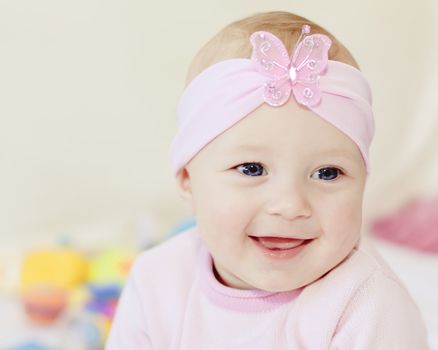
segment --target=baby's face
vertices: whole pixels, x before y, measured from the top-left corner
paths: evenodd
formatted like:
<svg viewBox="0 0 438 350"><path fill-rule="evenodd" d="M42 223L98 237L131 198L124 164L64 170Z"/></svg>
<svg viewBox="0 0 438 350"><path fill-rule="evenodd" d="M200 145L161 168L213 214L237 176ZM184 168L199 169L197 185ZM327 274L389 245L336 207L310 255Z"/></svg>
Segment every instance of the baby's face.
<svg viewBox="0 0 438 350"><path fill-rule="evenodd" d="M306 285L319 278L338 264L352 251L360 236L362 212L362 200L366 179L366 171L360 152L354 142L333 126L309 110L299 107L292 98L287 104L276 108L263 105L212 141L195 156L178 177L185 196L191 203L196 216L200 235L211 254L219 280L229 286L242 289L261 289L271 291L286 291ZM282 240L262 237L288 237L296 240ZM302 239L305 243L294 248Z"/></svg>

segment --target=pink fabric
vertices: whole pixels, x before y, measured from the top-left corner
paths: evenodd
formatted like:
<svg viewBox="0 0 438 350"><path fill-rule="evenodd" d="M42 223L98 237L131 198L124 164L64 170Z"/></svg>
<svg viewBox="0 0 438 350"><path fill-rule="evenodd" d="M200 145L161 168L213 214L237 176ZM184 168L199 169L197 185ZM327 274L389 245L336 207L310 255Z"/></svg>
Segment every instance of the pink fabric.
<svg viewBox="0 0 438 350"><path fill-rule="evenodd" d="M315 41L315 49L306 55L295 53L294 57L300 62L291 62L281 41L269 32L255 32L252 36L253 53L251 59L242 58L225 60L208 67L192 80L183 93L178 106L178 130L170 149L170 155L174 175L209 142L236 123L265 102L273 106L277 97L280 105L287 101L292 91L298 103L305 104L308 108L343 132L356 143L363 157L368 173L370 169L368 150L374 134L374 125L371 90L367 81L361 72L350 65L327 59L328 46L332 44L327 37L320 35L307 36L303 41L310 38ZM313 72L307 67L312 63L321 68ZM305 95L312 96L306 103ZM300 43L297 50L306 47ZM320 46L316 45L316 39L320 40Z"/></svg>
<svg viewBox="0 0 438 350"><path fill-rule="evenodd" d="M207 268L201 269L200 275L201 287L205 295L209 298L211 302L217 305L234 311L247 312L257 312L270 310L293 300L300 293L302 289L293 290L288 292L276 293L260 290L241 290L228 287L218 282L213 273L211 273L212 269L212 258L206 249L202 249L200 253L201 257L201 265Z"/></svg>
<svg viewBox="0 0 438 350"><path fill-rule="evenodd" d="M105 350L178 350L219 350L227 349L250 350L283 349L332 350L378 349L419 350L428 349L425 325L416 305L403 285L376 252L363 239L347 259L322 278L303 288L292 292L278 293L238 290L221 285L214 276L210 256L198 236L196 228L192 228L145 252L136 259L119 303Z"/></svg>
<svg viewBox="0 0 438 350"><path fill-rule="evenodd" d="M421 251L432 253L438 253L438 198L417 198L412 200L395 212L378 218L371 223L371 232L378 237L391 242Z"/></svg>

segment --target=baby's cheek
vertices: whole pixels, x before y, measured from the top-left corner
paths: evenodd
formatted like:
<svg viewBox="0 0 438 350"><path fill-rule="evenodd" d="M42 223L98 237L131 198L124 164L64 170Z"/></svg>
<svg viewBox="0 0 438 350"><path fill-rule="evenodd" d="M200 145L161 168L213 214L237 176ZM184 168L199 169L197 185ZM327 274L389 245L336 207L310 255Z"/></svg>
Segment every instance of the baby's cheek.
<svg viewBox="0 0 438 350"><path fill-rule="evenodd" d="M217 190L210 189L203 198L202 203L199 207L198 213L200 217L199 219L204 221L204 224L209 227L209 230L219 231L228 230L230 229L238 218L242 216L242 209L245 206L239 200L235 193L218 188Z"/></svg>
<svg viewBox="0 0 438 350"><path fill-rule="evenodd" d="M204 198L203 204L199 208L197 220L201 236L213 256L224 264L227 260L226 256L238 256L242 245L240 244L245 236L245 228L247 225L248 217L245 213L243 204L235 197L231 194L225 191L213 192L209 191L209 197Z"/></svg>
<svg viewBox="0 0 438 350"><path fill-rule="evenodd" d="M347 245L354 241L360 232L362 221L362 208L360 204L349 201L344 202L338 202L337 205L331 208L330 212L326 213L325 218L325 224L323 228L325 234L333 240L345 241Z"/></svg>

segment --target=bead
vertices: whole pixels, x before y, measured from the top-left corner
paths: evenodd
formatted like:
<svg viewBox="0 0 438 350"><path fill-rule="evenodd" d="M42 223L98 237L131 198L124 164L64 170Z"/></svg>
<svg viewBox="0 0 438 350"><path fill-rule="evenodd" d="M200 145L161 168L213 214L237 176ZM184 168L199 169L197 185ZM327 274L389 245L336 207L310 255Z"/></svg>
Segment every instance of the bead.
<svg viewBox="0 0 438 350"><path fill-rule="evenodd" d="M303 92L303 94L306 98L310 98L312 97L314 93L313 92L310 88L305 88Z"/></svg>
<svg viewBox="0 0 438 350"><path fill-rule="evenodd" d="M262 66L267 70L268 70L272 69L273 65L274 64L270 61L264 58L262 58L261 61Z"/></svg>
<svg viewBox="0 0 438 350"><path fill-rule="evenodd" d="M314 60L309 60L307 64L308 68L312 70L314 70L316 68L317 64L318 63Z"/></svg>
<svg viewBox="0 0 438 350"><path fill-rule="evenodd" d="M275 100L279 100L282 96L282 94L280 90L278 89L277 88L274 82L269 82L271 83L266 83L265 85L267 89L267 92L271 98Z"/></svg>
<svg viewBox="0 0 438 350"><path fill-rule="evenodd" d="M276 91L276 87L274 83L267 83L266 86L267 88L269 93L272 94Z"/></svg>
<svg viewBox="0 0 438 350"><path fill-rule="evenodd" d="M308 25L303 25L302 28L302 33L305 34L309 34L311 29L312 28Z"/></svg>
<svg viewBox="0 0 438 350"><path fill-rule="evenodd" d="M276 100L279 100L282 96L281 92L278 90L277 89L273 95L272 93L272 97Z"/></svg>

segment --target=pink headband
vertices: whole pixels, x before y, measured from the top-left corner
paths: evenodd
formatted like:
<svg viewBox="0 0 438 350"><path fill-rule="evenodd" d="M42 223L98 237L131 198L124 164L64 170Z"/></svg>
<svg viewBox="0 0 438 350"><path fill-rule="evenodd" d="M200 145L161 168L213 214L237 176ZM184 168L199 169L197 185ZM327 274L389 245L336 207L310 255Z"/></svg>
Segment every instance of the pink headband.
<svg viewBox="0 0 438 350"><path fill-rule="evenodd" d="M374 134L374 124L371 91L366 79L360 71L352 66L336 61L328 60L328 52L332 42L326 35L316 34L307 36L300 42L303 35L310 33L310 27L305 25L294 49L292 60L280 39L268 32L259 31L252 34L250 38L253 49L251 59L242 58L225 60L208 67L189 83L181 97L178 107L178 119L179 129L172 143L170 151L173 174L176 175L180 169L208 143L265 102L274 107L285 104L292 93L297 102L305 106L318 115L329 122L353 140L359 148L365 163L368 175L369 169L368 150Z"/></svg>

